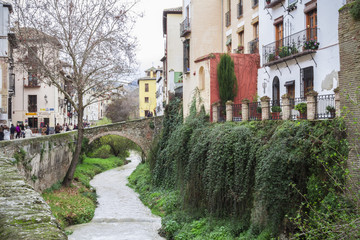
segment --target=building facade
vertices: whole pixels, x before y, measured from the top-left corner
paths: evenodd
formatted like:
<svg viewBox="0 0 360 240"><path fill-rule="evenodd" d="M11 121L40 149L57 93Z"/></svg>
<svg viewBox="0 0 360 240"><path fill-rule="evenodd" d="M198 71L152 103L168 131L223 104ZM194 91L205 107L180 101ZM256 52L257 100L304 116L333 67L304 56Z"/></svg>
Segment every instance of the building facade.
<svg viewBox="0 0 360 240"><path fill-rule="evenodd" d="M158 68L156 71L156 110L155 114L156 116L160 116L164 115L164 102L166 102L165 95L165 86L164 82L163 70L162 68Z"/></svg>
<svg viewBox="0 0 360 240"><path fill-rule="evenodd" d="M333 90L338 86L338 73L340 69L338 31L338 21L339 15L338 10L344 5L345 1L341 0L328 1L324 0L302 0L304 1L290 0L283 1L277 0L266 1L259 1L259 12L261 67L258 72L258 96L267 96L276 101L280 101L282 95L287 94L292 98L299 98L304 99L307 93L313 90L320 95L334 94Z"/></svg>
<svg viewBox="0 0 360 240"><path fill-rule="evenodd" d="M146 77L141 78L138 80L139 90L139 114L140 118L154 116L155 114L157 104L156 101L156 78L155 74L156 68L153 67L145 71L146 75Z"/></svg>
<svg viewBox="0 0 360 240"><path fill-rule="evenodd" d="M6 2L0 1L0 124L8 125L11 120L12 105L11 101L11 97L14 93L14 76L13 72L14 64L12 54L13 49L17 47L17 42L14 34L10 30L10 15L12 12L12 6Z"/></svg>
<svg viewBox="0 0 360 240"><path fill-rule="evenodd" d="M163 34L165 42L165 55L163 59L163 75L165 86L165 96L166 103L169 103L170 98L176 94L183 96L182 95L182 84L183 80L182 76L183 72L183 64L181 56L183 52L183 45L180 38L179 33L179 24L182 19L182 7L176 7L178 8L165 9L163 12Z"/></svg>

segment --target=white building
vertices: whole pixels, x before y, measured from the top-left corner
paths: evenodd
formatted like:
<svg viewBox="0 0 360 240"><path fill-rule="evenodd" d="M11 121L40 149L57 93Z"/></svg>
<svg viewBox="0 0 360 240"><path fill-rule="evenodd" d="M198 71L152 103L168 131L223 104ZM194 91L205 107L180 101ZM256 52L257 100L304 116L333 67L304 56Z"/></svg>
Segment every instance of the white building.
<svg viewBox="0 0 360 240"><path fill-rule="evenodd" d="M182 90L183 61L182 57L183 51L183 44L180 38L179 31L179 26L182 20L182 7L166 9L163 12L163 32L165 43L165 55L163 59L162 58L164 71L163 75L165 86L165 95L166 103L169 103L170 98L175 94L182 97Z"/></svg>
<svg viewBox="0 0 360 240"><path fill-rule="evenodd" d="M12 121L14 125L19 124L29 125L33 132L37 132L39 128L47 124L50 128L54 128L57 123L62 124L66 122L66 117L70 117L67 110L68 107L64 99L64 95L53 85L49 84L49 80L41 73L33 63L36 55L40 53L43 48L38 48L35 42L29 49L21 44L21 41L18 48L14 52L14 59L15 65L14 69L15 87L14 95L12 97ZM49 48L51 52L45 52L49 56L54 60L52 61L60 63L58 58L59 54L59 49ZM65 89L66 87L65 83L61 82L61 86Z"/></svg>
<svg viewBox="0 0 360 240"><path fill-rule="evenodd" d="M338 74L340 67L338 33L338 10L345 4L345 0L334 0L330 1L326 0L263 0L259 2L260 51L261 67L258 71L258 96L267 96L274 100L280 100L281 96L286 93L292 98L304 98L307 92L314 90L320 95L334 94L333 90L338 86Z"/></svg>
<svg viewBox="0 0 360 240"><path fill-rule="evenodd" d="M164 115L164 101L166 101L164 91L164 85L163 70L162 68L158 68L156 71L156 114L157 116L161 116Z"/></svg>
<svg viewBox="0 0 360 240"><path fill-rule="evenodd" d="M6 2L0 1L0 124L8 124L8 122L11 118L11 96L14 92L13 64L12 53L12 49L16 47L16 42L15 35L10 32L10 15L12 12L12 6Z"/></svg>

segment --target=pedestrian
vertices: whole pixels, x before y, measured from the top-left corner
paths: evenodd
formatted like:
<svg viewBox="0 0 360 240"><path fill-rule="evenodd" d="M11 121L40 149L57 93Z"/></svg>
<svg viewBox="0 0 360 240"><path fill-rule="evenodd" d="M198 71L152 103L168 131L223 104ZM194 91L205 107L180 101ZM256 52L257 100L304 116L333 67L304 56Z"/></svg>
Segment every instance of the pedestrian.
<svg viewBox="0 0 360 240"><path fill-rule="evenodd" d="M50 131L49 126L47 125L45 126L46 128L45 134L48 135L49 135Z"/></svg>
<svg viewBox="0 0 360 240"><path fill-rule="evenodd" d="M8 126L5 125L3 129L4 135L4 140L10 140L10 128L9 130Z"/></svg>
<svg viewBox="0 0 360 240"><path fill-rule="evenodd" d="M21 133L21 129L18 123L15 130L16 132L16 138L20 138Z"/></svg>
<svg viewBox="0 0 360 240"><path fill-rule="evenodd" d="M58 122L55 128L55 133L57 133L55 134L60 133L61 129L61 127L59 123Z"/></svg>
<svg viewBox="0 0 360 240"><path fill-rule="evenodd" d="M25 137L25 127L23 123L20 125L21 133L20 137L26 138Z"/></svg>
<svg viewBox="0 0 360 240"><path fill-rule="evenodd" d="M25 131L25 138L29 138L33 136L32 130L31 130L29 126L28 125Z"/></svg>
<svg viewBox="0 0 360 240"><path fill-rule="evenodd" d="M4 129L2 124L0 127L0 141L4 140Z"/></svg>
<svg viewBox="0 0 360 240"><path fill-rule="evenodd" d="M11 124L10 133L10 138L11 140L14 139L15 132L16 128L13 124Z"/></svg>

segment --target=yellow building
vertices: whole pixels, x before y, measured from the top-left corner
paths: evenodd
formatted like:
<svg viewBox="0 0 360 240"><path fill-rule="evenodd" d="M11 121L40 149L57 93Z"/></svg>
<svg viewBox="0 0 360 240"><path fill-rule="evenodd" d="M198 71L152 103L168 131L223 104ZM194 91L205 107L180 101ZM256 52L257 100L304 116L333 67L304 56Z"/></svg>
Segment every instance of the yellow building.
<svg viewBox="0 0 360 240"><path fill-rule="evenodd" d="M156 76L155 74L156 68L153 67L145 71L146 75L146 77L141 78L138 80L139 90L139 112L140 118L151 116L155 116L156 102Z"/></svg>

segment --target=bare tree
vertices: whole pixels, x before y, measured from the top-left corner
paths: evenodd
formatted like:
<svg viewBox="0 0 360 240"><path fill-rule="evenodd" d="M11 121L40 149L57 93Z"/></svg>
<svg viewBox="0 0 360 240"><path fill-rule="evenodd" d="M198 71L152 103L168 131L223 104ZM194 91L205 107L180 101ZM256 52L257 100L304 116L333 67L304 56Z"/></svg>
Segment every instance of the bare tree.
<svg viewBox="0 0 360 240"><path fill-rule="evenodd" d="M36 69L37 78L49 84L54 84L70 103L78 114L78 132L76 148L71 164L62 185L69 186L73 178L74 173L80 154L84 131L83 122L83 115L85 107L110 95L113 90L119 87L118 80L131 73L134 65L134 52L136 45L136 39L130 34L137 16L132 9L139 0L128 0L123 2L118 0L15 0L14 5L16 25L14 29L20 41L21 47L33 57L25 59L24 67ZM86 102L83 101L84 95L88 95L90 100ZM68 68L68 72L64 72L64 66ZM65 89L64 82L68 85Z"/></svg>
<svg viewBox="0 0 360 240"><path fill-rule="evenodd" d="M125 95L120 98L114 99L112 101L108 107L106 111L106 117L108 117L113 122L118 122L128 120L132 118L137 118L134 116L138 116L139 111L138 108L139 101L138 100L138 89L129 92Z"/></svg>

